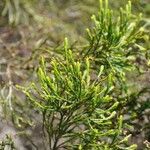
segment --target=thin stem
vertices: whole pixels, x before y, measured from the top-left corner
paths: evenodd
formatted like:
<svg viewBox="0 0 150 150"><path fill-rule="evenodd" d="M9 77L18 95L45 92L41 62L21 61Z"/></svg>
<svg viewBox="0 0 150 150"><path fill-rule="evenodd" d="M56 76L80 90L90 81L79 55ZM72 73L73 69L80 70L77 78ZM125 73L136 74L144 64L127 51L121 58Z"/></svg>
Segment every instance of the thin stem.
<svg viewBox="0 0 150 150"><path fill-rule="evenodd" d="M62 135L61 130L63 120L64 116L61 112L60 115L61 115L58 127L58 129L55 134L55 139L53 147L53 150L56 150L58 142ZM57 134L59 135L56 135Z"/></svg>

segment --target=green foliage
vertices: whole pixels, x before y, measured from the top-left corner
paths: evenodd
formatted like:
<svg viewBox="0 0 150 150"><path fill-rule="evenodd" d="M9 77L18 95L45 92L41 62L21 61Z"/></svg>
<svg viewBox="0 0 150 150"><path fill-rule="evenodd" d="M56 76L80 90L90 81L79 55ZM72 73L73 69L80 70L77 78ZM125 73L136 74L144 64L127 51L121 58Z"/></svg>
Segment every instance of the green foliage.
<svg viewBox="0 0 150 150"><path fill-rule="evenodd" d="M100 65L105 65L107 68L116 73L122 75L125 71L135 67L133 64L134 61L137 54L138 55L144 49L135 42L139 39L142 38L144 28L139 29L139 23L141 16L141 14L137 16L134 16L131 12L131 2L129 2L125 9L120 8L118 17L115 17L115 13L111 10L108 7L108 1L103 2L102 0L100 2L100 10L98 16L93 15L92 18L94 21L95 25L92 30L88 29L87 28L88 38L88 45L83 54L85 58L87 56L93 57L92 58L94 63L99 66ZM134 47L134 46L136 46L136 51Z"/></svg>
<svg viewBox="0 0 150 150"><path fill-rule="evenodd" d="M123 120L122 116L118 115L117 108L119 104L118 100L113 100L111 94L113 89L112 84L112 73L104 80L101 76L105 70L104 66L100 66L99 73L95 73L96 78L92 79L92 72L90 64L90 61L87 57L85 62L76 61L71 51L67 47L67 40L64 46L65 52L64 56L64 60L59 60L55 57L51 62L50 69L46 71L46 64L42 58L41 66L38 71L38 76L40 85L33 84L30 88L23 89L24 93L28 96L35 110L39 110L43 117L43 124L45 136L45 141L48 140L49 145L49 149L59 149L61 148L72 149L135 149L136 148L135 144L128 148L124 144L127 140L129 136L124 137L122 127L123 129Z"/></svg>

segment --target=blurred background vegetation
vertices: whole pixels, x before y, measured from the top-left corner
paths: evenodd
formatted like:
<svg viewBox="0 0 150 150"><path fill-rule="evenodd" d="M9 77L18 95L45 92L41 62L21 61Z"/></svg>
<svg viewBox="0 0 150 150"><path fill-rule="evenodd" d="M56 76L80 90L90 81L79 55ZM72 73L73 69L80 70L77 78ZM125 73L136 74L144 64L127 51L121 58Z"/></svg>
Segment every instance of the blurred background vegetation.
<svg viewBox="0 0 150 150"><path fill-rule="evenodd" d="M25 96L17 90L15 86L16 84L27 85L32 80L36 80L36 76L35 74L41 55L46 58L53 57L56 55L65 37L68 37L70 41L72 49L80 49L82 45L86 45L86 33L85 29L92 26L91 18L92 14L96 14L99 8L99 0L23 0L1 0L0 3L0 86L1 118L2 122L0 124L0 138L4 138L5 134L19 135L20 138L15 140L18 144L27 149L32 149L32 147L36 148L36 145L39 141L41 134L33 131L38 131L40 124L34 125L33 118L36 122L40 121L34 116L38 116L38 112L33 112L32 109L25 107L29 102L25 101ZM128 106L131 111L127 113L126 118L132 120L131 124L135 127L130 131L133 135L131 142L136 143L141 150L149 146L150 136L150 96L149 92L150 78L149 64L145 64L145 60L140 56L137 60L137 67L141 65L143 69L128 75L129 85L132 94L130 96ZM150 44L149 40L150 22L150 0L132 0L132 11L135 15L139 13L143 13L141 24L144 28L147 34L141 44L147 51L148 49L147 58L150 54ZM128 0L113 1L115 0L109 0L111 8L117 12L120 7L124 7Z"/></svg>

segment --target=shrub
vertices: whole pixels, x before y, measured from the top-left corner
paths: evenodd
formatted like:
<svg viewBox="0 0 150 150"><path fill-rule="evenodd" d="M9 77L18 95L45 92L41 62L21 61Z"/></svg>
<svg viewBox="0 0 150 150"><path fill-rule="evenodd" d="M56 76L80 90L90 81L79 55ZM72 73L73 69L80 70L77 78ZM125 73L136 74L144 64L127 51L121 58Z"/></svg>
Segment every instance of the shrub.
<svg viewBox="0 0 150 150"><path fill-rule="evenodd" d="M128 91L126 84L126 71L132 71L136 68L135 61L137 56L141 55L145 56L144 48L138 44L138 40L142 38L143 32L142 28L139 29L139 22L140 16L137 17L131 14L131 3L129 2L125 9L120 9L119 18L113 18L113 11L108 8L108 1L104 1L100 0L100 11L97 17L93 15L92 19L94 20L95 26L92 30L87 29L88 35L88 45L80 51L80 55L78 55L78 51L73 53L68 47L67 38L65 41L64 48L62 48L62 56L53 58L52 59L51 63L46 62L42 58L41 64L38 70L38 84L33 83L30 87L22 89L29 99L32 105L33 109L37 110L42 117L43 132L45 145L50 149L54 150L63 148L66 149L108 149L112 150L121 149L130 149L128 150L136 149L136 145L130 145L127 143L128 139L131 135L127 135L125 130L128 126L124 121L124 107L127 103Z"/></svg>

